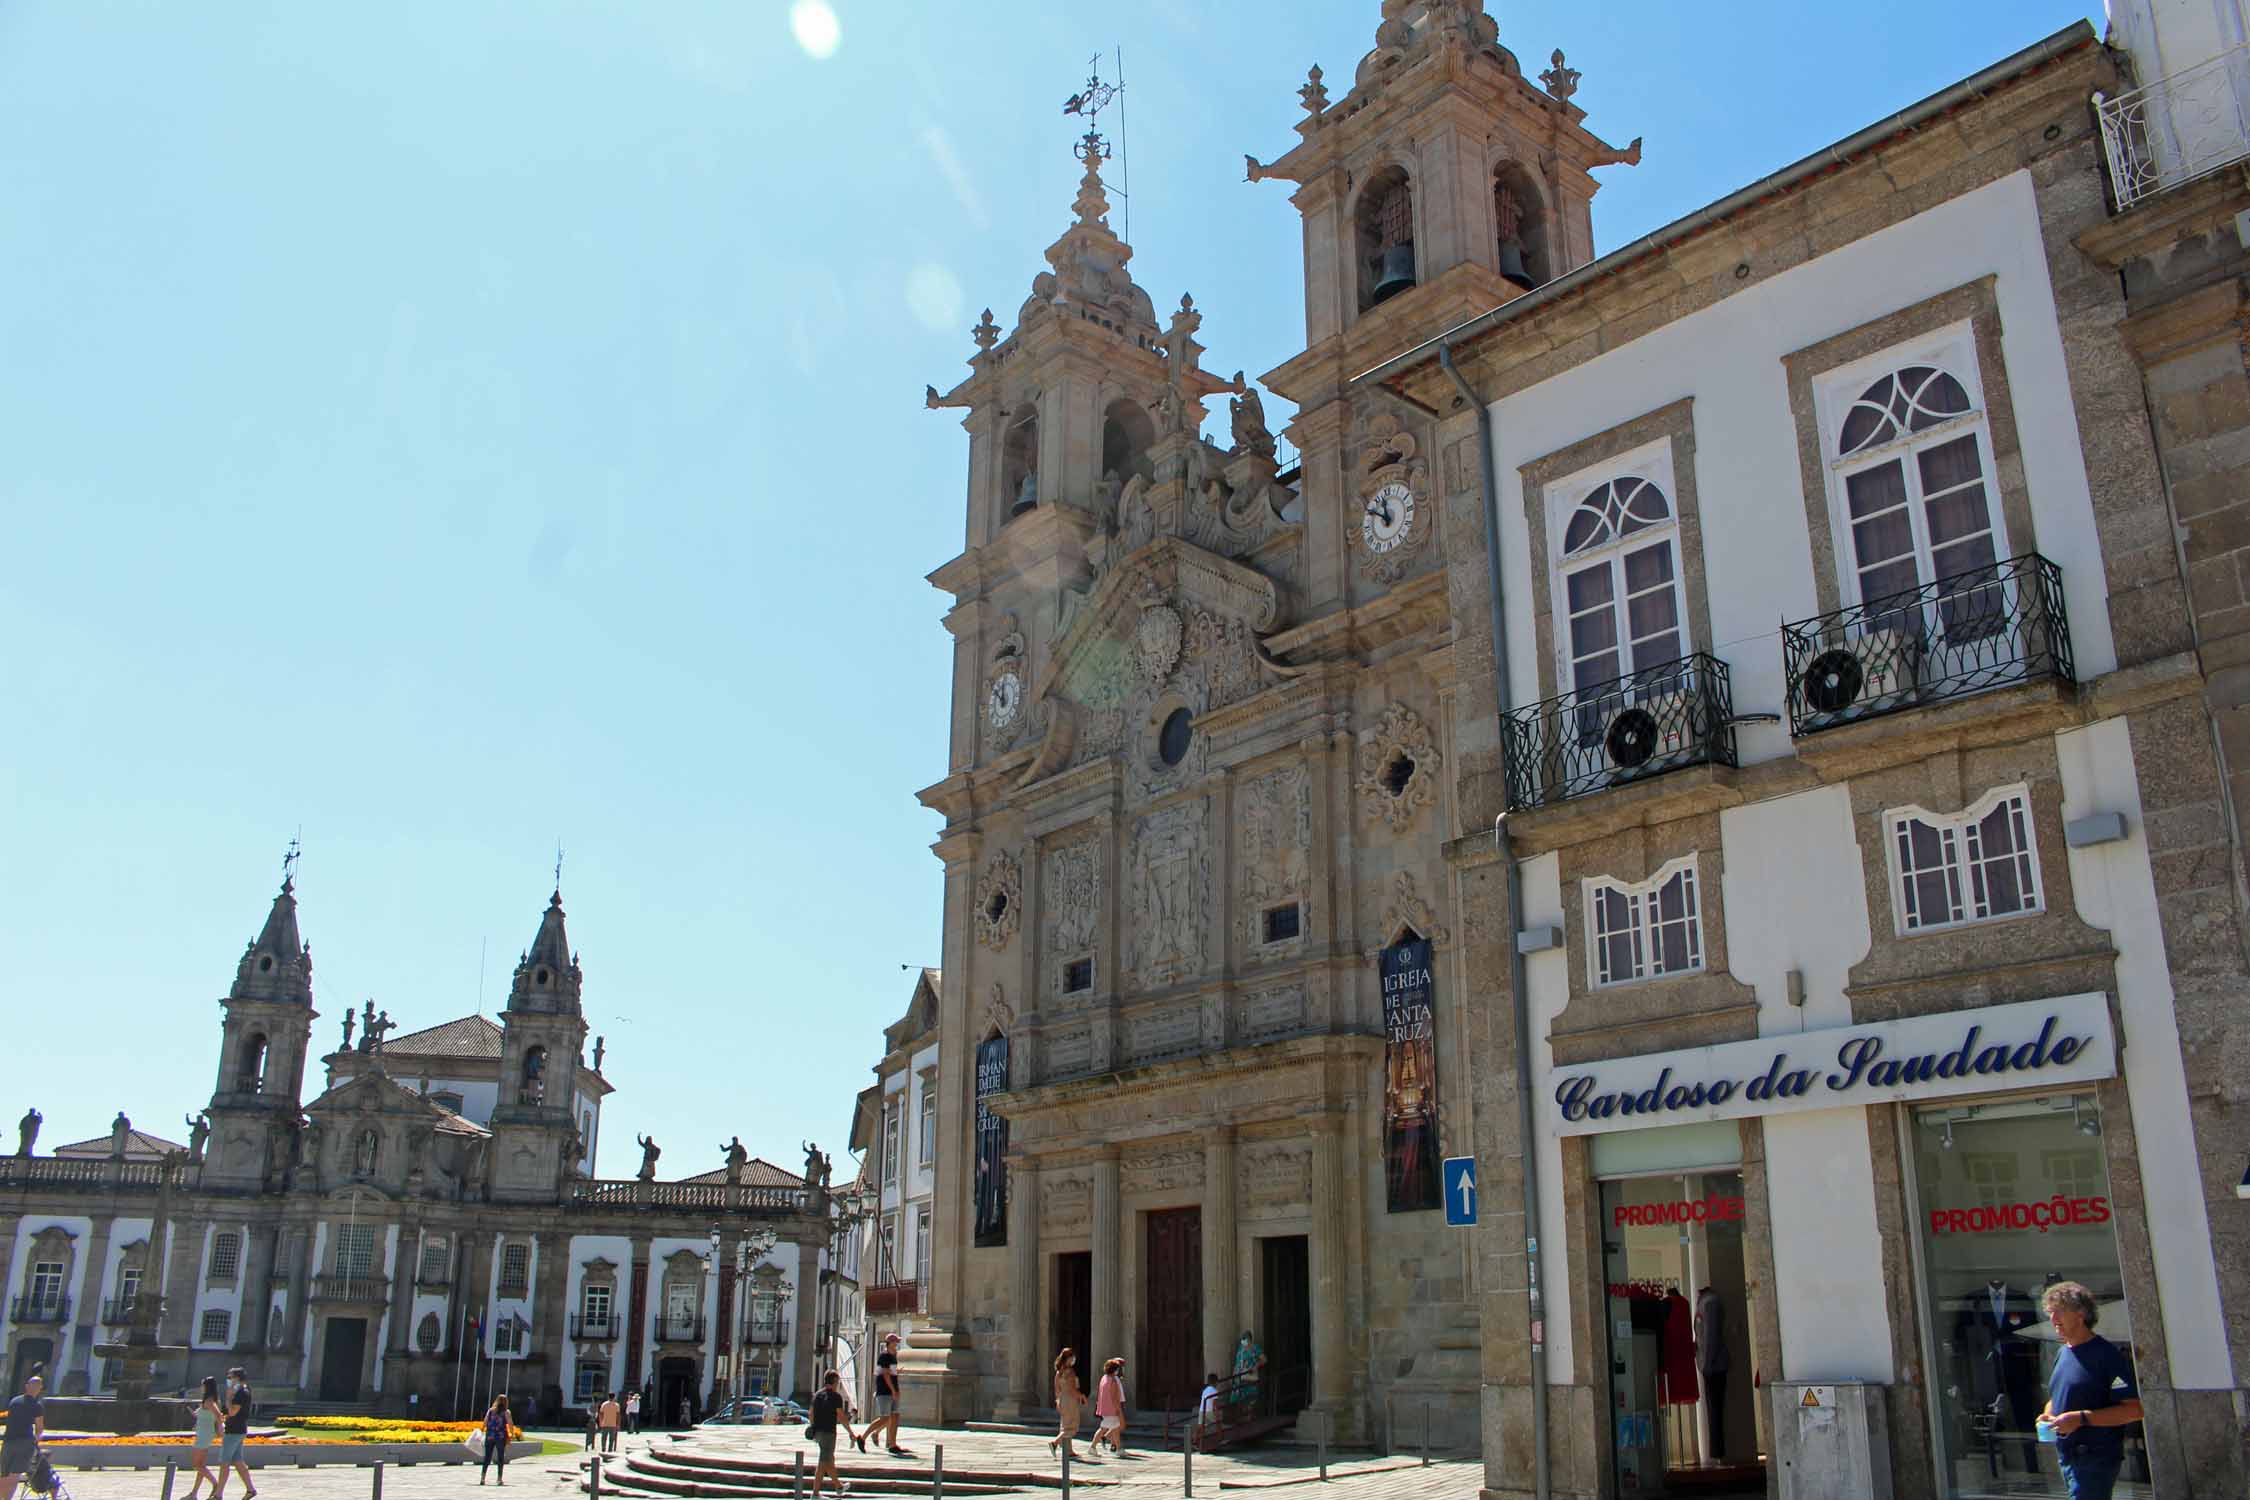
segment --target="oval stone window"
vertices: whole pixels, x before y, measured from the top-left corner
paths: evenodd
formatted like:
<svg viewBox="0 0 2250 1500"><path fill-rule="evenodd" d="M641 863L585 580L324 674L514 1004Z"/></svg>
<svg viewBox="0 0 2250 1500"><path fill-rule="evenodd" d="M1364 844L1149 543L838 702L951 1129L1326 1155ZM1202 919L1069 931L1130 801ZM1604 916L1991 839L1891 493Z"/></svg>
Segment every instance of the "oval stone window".
<svg viewBox="0 0 2250 1500"><path fill-rule="evenodd" d="M1166 767L1174 767L1180 764L1187 754L1192 737L1192 713L1184 707L1175 709L1166 717L1159 731L1158 746L1159 758Z"/></svg>

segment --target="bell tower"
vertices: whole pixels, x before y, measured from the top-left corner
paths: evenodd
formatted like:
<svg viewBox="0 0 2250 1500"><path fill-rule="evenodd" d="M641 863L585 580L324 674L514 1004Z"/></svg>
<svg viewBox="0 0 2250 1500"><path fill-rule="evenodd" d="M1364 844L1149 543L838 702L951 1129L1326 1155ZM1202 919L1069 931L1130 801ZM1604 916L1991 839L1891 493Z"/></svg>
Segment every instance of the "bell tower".
<svg viewBox="0 0 2250 1500"><path fill-rule="evenodd" d="M1413 504L1417 455L1427 468L1436 434L1413 413L1344 394L1352 377L1593 259L1590 206L1598 166L1639 162L1641 142L1616 150L1583 128L1584 112L1570 102L1580 76L1557 50L1536 84L1525 77L1480 0L1383 0L1374 48L1359 61L1348 94L1334 100L1317 65L1299 95L1305 109L1296 145L1270 164L1247 158L1249 179L1292 181L1303 222L1306 349L1264 377L1266 384L1299 404L1291 433L1303 455L1309 569L1306 609L1314 615L1351 607L1402 584L1437 561L1435 506Z"/></svg>
<svg viewBox="0 0 2250 1500"><path fill-rule="evenodd" d="M582 971L569 945L558 886L544 912L536 936L516 967L502 1018L502 1052L498 1102L490 1121L494 1136L493 1195L500 1198L537 1199L551 1196L562 1173L580 1156L570 1146L578 1128L575 1111L582 1049L588 1029L581 1010Z"/></svg>
<svg viewBox="0 0 2250 1500"><path fill-rule="evenodd" d="M292 869L297 855L293 844L282 884L260 933L246 945L233 983L222 1001L223 1019L217 1079L208 1110L212 1129L201 1180L209 1185L258 1189L290 1160L313 1021L310 952L299 933Z"/></svg>

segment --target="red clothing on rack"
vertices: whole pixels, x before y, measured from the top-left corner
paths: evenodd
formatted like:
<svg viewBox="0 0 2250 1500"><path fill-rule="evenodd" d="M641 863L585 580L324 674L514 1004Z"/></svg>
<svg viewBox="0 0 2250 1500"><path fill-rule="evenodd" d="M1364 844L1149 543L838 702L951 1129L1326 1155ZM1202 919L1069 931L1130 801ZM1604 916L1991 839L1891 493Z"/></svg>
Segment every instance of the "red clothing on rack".
<svg viewBox="0 0 2250 1500"><path fill-rule="evenodd" d="M1686 1298L1675 1290L1665 1297L1666 1316L1658 1352L1660 1399L1664 1404L1692 1404L1700 1398L1695 1365L1692 1311Z"/></svg>

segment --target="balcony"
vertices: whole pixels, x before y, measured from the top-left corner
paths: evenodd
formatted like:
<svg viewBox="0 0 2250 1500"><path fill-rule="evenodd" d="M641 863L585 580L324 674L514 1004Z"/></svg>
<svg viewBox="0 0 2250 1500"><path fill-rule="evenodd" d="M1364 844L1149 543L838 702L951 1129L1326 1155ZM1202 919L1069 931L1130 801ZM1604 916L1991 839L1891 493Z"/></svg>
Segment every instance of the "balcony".
<svg viewBox="0 0 2250 1500"><path fill-rule="evenodd" d="M869 1285L864 1292L866 1314L871 1316L920 1312L922 1308L922 1285L914 1280Z"/></svg>
<svg viewBox="0 0 2250 1500"><path fill-rule="evenodd" d="M135 1318L140 1299L137 1294L128 1296L106 1299L102 1305L102 1324L109 1326L126 1326Z"/></svg>
<svg viewBox="0 0 2250 1500"><path fill-rule="evenodd" d="M1736 765L1730 678L1724 661L1700 652L1510 712L1501 722L1510 811L1530 809L1699 764Z"/></svg>
<svg viewBox="0 0 2250 1500"><path fill-rule="evenodd" d="M68 1297L33 1294L15 1297L11 1304L11 1321L17 1324L61 1324L68 1321L71 1301Z"/></svg>
<svg viewBox="0 0 2250 1500"><path fill-rule="evenodd" d="M679 1315L666 1313L656 1319L656 1338L662 1342L689 1343L702 1343L705 1337L706 1321L702 1315Z"/></svg>
<svg viewBox="0 0 2250 1500"><path fill-rule="evenodd" d="M621 1336L623 1330L618 1319L611 1315L573 1314L569 1323L569 1335L572 1339L595 1341L609 1341Z"/></svg>
<svg viewBox="0 0 2250 1500"><path fill-rule="evenodd" d="M1861 720L2008 686L2047 680L2070 684L2074 669L2058 566L2036 554L2026 554L1782 628L1791 733L1800 737Z"/></svg>
<svg viewBox="0 0 2250 1500"><path fill-rule="evenodd" d="M2217 171L2250 155L2250 108L2250 47L2237 47L2171 76L2112 98L2097 95L2097 110L2117 208L2120 213L2147 197Z"/></svg>
<svg viewBox="0 0 2250 1500"><path fill-rule="evenodd" d="M333 1274L313 1277L310 1281L309 1296L314 1301L382 1304L388 1297L388 1278L362 1274Z"/></svg>

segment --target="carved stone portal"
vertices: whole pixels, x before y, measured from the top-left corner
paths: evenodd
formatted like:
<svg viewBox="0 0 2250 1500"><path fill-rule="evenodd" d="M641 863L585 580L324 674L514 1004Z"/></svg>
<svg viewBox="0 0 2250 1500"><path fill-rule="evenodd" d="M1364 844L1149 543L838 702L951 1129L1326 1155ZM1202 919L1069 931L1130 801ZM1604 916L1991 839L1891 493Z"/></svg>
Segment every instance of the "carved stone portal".
<svg viewBox="0 0 2250 1500"><path fill-rule="evenodd" d="M1060 999L1064 963L1092 953L1097 941L1103 893L1101 846L1098 838L1086 838L1045 853L1041 879L1042 920L1046 929L1043 962L1048 971L1044 984L1045 991ZM1074 997L1081 1001L1092 999L1090 989Z"/></svg>
<svg viewBox="0 0 2250 1500"><path fill-rule="evenodd" d="M1015 933L1020 915L1021 882L1019 862L1012 854L1002 853L994 857L978 880L975 895L975 928L978 941L984 946L997 950L1005 947Z"/></svg>
<svg viewBox="0 0 2250 1500"><path fill-rule="evenodd" d="M1250 947L1301 945L1305 913L1300 911L1299 937L1269 946L1262 924L1266 910L1293 901L1304 904L1309 892L1310 782L1306 766L1299 762L1244 781L1235 799L1235 818L1241 874L1239 907Z"/></svg>
<svg viewBox="0 0 2250 1500"><path fill-rule="evenodd" d="M1441 759L1430 726L1404 704L1394 703L1385 709L1382 719L1359 747L1356 786L1365 815L1385 820L1394 833L1406 831L1422 807L1433 804Z"/></svg>

